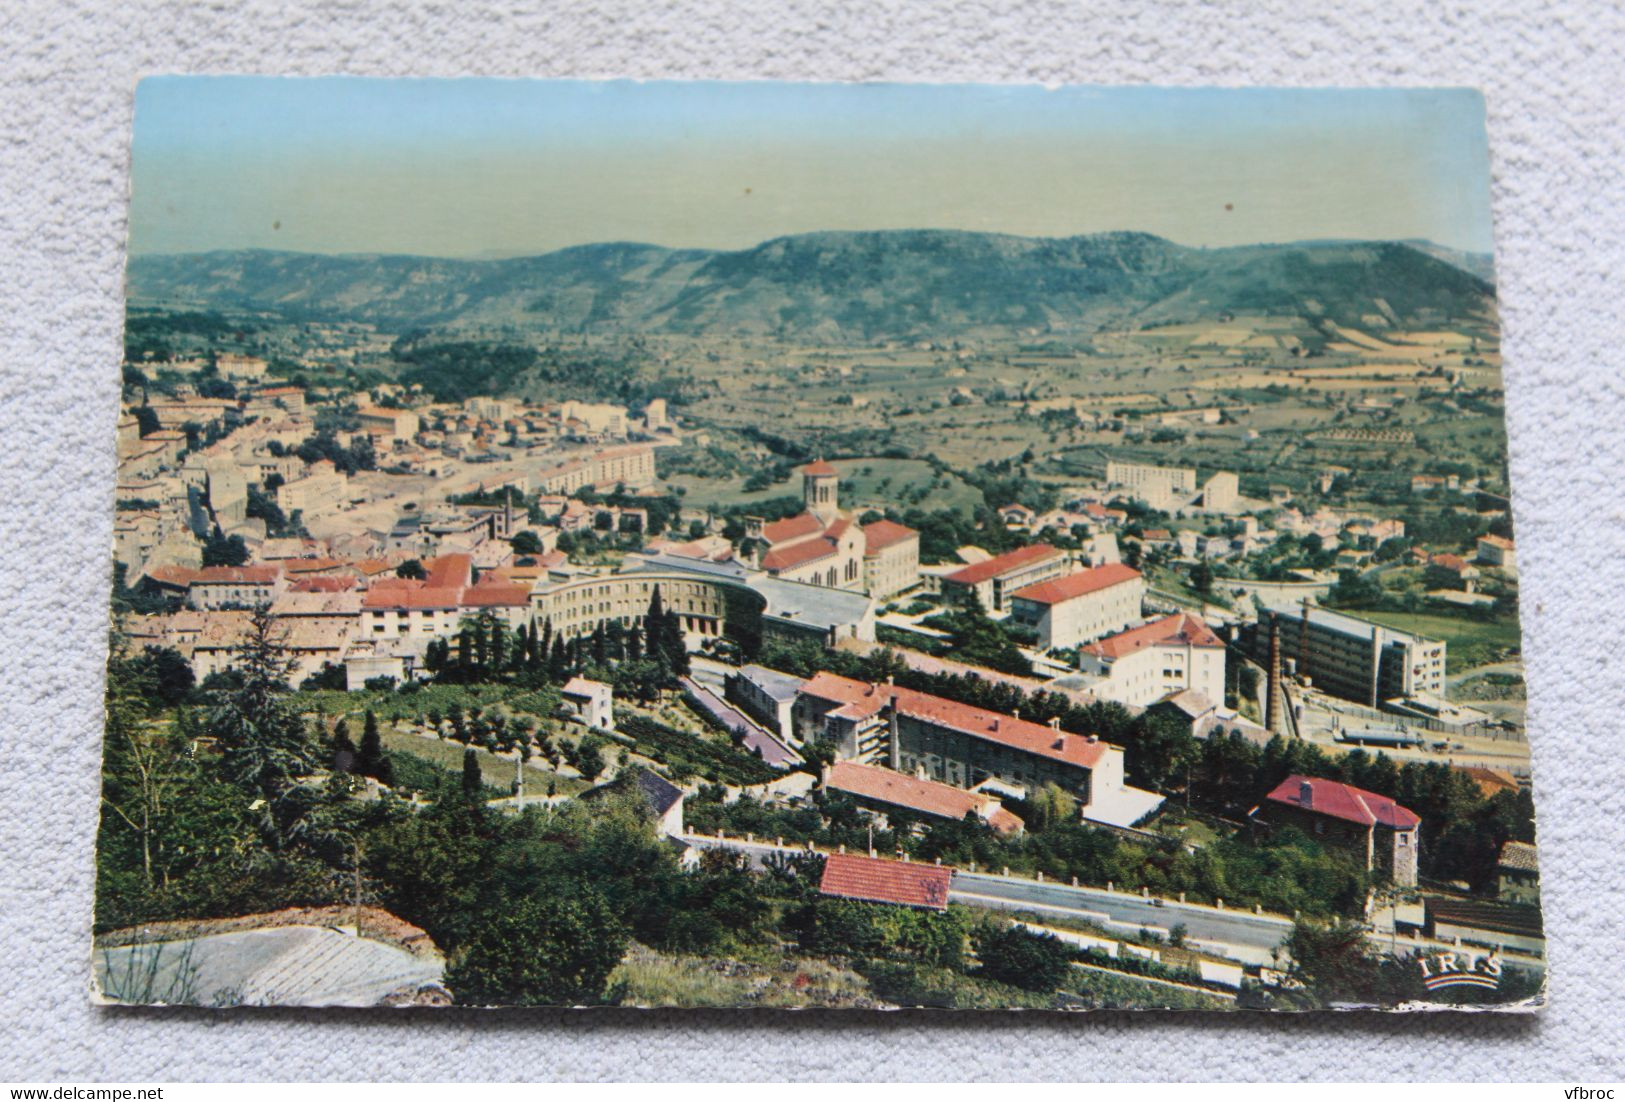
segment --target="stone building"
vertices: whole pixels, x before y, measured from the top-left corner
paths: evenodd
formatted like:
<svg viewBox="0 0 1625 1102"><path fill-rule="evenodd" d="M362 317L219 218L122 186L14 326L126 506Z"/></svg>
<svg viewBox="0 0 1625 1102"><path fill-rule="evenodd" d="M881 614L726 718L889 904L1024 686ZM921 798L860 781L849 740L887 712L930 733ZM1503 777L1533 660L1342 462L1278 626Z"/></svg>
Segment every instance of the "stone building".
<svg viewBox="0 0 1625 1102"><path fill-rule="evenodd" d="M1293 774L1284 780L1251 815L1252 820L1270 827L1296 827L1323 844L1342 848L1363 861L1366 870L1378 872L1399 886L1413 886L1417 883L1420 843L1420 817L1392 799L1336 781Z"/></svg>

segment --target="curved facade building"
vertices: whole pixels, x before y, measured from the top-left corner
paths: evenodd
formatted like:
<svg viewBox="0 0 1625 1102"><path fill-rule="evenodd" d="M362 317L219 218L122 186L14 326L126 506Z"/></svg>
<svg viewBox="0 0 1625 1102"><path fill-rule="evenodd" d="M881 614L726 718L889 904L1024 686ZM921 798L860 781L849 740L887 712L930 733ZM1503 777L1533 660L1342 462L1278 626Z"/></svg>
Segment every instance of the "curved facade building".
<svg viewBox="0 0 1625 1102"><path fill-rule="evenodd" d="M665 609L677 613L687 634L702 636L728 636L752 651L767 637L815 638L828 646L843 638L874 640L874 602L864 594L784 580L731 563L713 563L652 554L634 560L620 573L540 584L531 594L532 613L537 621L550 620L553 631L566 637L591 633L597 625L616 620L627 626L643 618L657 586Z"/></svg>

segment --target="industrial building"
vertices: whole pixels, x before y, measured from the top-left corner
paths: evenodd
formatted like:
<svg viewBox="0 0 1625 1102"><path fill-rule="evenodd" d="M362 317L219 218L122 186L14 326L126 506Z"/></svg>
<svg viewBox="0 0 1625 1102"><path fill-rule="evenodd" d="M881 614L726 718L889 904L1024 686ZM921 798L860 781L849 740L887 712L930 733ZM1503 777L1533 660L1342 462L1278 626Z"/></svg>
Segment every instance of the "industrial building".
<svg viewBox="0 0 1625 1102"><path fill-rule="evenodd" d="M1250 656L1268 669L1271 656L1271 633L1278 633L1279 656L1299 678L1325 693L1376 708L1386 701L1423 695L1444 696L1446 643L1409 634L1348 614L1306 604L1261 608L1256 626L1246 637Z"/></svg>

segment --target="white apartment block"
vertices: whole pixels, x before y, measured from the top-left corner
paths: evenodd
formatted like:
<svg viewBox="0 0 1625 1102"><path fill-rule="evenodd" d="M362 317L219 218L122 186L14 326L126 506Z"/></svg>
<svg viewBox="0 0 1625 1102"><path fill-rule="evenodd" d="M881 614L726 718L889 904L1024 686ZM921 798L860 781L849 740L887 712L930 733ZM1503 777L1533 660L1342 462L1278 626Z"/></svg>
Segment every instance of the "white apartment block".
<svg viewBox="0 0 1625 1102"><path fill-rule="evenodd" d="M1147 585L1139 572L1123 564L1115 563L1074 573L1014 591L1009 600L1013 621L1035 629L1041 647L1066 649L1120 630L1140 619Z"/></svg>
<svg viewBox="0 0 1625 1102"><path fill-rule="evenodd" d="M1085 686L1096 697L1134 707L1145 707L1172 693L1194 688L1212 701L1223 703L1225 682L1225 644L1197 617L1187 613L1178 613L1110 636L1080 649L1080 671L1099 679Z"/></svg>
<svg viewBox="0 0 1625 1102"><path fill-rule="evenodd" d="M418 414L409 410L370 406L359 410L357 414L361 430L370 434L381 434L387 436L391 443L410 443L416 436L420 427Z"/></svg>
<svg viewBox="0 0 1625 1102"><path fill-rule="evenodd" d="M1193 468L1173 468L1108 460L1105 479L1109 485L1120 486L1128 490L1131 496L1158 510L1171 512L1183 505L1197 491L1196 472Z"/></svg>

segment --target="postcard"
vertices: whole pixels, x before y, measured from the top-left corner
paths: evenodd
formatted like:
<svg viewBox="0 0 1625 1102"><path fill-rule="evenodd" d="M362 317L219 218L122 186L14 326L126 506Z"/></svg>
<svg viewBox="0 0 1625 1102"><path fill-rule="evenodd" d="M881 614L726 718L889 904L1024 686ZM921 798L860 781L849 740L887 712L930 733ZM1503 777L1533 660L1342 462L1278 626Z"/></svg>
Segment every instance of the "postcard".
<svg viewBox="0 0 1625 1102"><path fill-rule="evenodd" d="M1533 1009L1544 1001L1545 969L1482 97L1464 89L1330 90L160 77L136 92L93 970L94 998L111 1004L1319 1010Z"/></svg>

